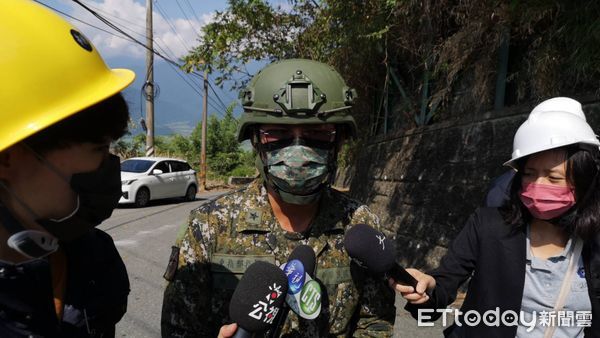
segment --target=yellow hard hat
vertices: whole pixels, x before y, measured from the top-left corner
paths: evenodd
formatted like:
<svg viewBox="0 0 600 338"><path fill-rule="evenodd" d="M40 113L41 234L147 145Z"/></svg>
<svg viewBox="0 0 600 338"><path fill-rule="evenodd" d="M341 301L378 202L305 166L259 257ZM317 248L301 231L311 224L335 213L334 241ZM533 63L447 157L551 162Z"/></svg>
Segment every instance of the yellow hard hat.
<svg viewBox="0 0 600 338"><path fill-rule="evenodd" d="M134 80L136 74L126 69L109 69L93 45L72 25L50 10L30 0L0 0L0 151L57 122L105 99L121 91Z"/></svg>

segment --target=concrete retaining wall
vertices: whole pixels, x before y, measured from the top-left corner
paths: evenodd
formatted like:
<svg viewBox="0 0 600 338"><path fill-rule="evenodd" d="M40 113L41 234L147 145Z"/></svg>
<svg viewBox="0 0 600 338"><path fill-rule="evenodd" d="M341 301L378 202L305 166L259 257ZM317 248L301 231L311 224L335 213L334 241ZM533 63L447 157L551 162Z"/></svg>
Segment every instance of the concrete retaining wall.
<svg viewBox="0 0 600 338"><path fill-rule="evenodd" d="M450 242L462 227L471 212L482 202L490 180L507 170L501 165L510 158L514 133L535 104L464 117L459 120L441 123L375 139L361 151L355 166L348 171L351 177L340 175L338 185L349 182L351 195L367 204L380 216L385 227L397 235L398 253L401 262L409 266L430 267L436 265ZM600 130L600 102L591 100L582 100L588 120L596 132Z"/></svg>

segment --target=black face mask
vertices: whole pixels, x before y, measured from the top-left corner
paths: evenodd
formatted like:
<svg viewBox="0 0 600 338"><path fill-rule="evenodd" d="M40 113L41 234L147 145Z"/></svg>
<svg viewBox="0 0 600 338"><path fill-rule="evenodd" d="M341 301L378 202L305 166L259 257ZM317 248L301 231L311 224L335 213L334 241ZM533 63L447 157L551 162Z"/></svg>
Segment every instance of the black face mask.
<svg viewBox="0 0 600 338"><path fill-rule="evenodd" d="M46 219L37 220L38 223L54 236L60 240L66 242L71 241L87 233L92 229L111 216L112 212L117 206L122 193L121 188L120 163L120 158L114 155L110 155L102 163L98 169L92 172L82 173L73 175L70 182L71 188L78 194L79 202L78 209L69 217L58 221Z"/></svg>

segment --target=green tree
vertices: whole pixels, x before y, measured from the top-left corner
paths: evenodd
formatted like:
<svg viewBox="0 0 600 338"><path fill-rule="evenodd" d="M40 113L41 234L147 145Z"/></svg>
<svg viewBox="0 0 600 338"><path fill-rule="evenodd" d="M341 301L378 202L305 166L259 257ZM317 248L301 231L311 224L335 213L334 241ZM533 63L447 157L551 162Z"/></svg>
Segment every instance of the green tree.
<svg viewBox="0 0 600 338"><path fill-rule="evenodd" d="M194 163L199 162L199 152L196 152L193 147L193 143L190 137L185 137L179 134L174 134L171 139L172 149L174 149L174 152L186 160L190 164Z"/></svg>
<svg viewBox="0 0 600 338"><path fill-rule="evenodd" d="M233 80L234 86L242 86L250 75L243 66L253 60L274 60L292 57L304 57L328 63L340 71L349 84L358 90L359 98L355 111L363 136L381 129L380 124L409 128L417 124L424 124L491 109L495 94L500 52L506 42L510 49L506 79L508 104L557 95L575 95L597 91L600 74L600 2L591 0L482 1L478 0L455 1L445 0L288 0L289 6L284 8L271 6L266 0L229 0L227 9L216 14L215 21L205 26L198 45L185 58L186 69L219 70L222 75L217 80ZM384 118L389 110L394 110L394 119Z"/></svg>
<svg viewBox="0 0 600 338"><path fill-rule="evenodd" d="M243 150L237 140L237 126L238 122L233 113L234 108L236 103L232 103L227 109L221 119L214 115L210 115L207 130L207 159L209 170L209 176L215 178L224 178L228 176L251 176L255 175L254 162L254 156L252 152ZM155 136L155 155L160 156L165 156L185 159L194 169L199 170L201 145L201 123L199 123L188 137L178 134L167 136ZM141 133L131 137L123 138L112 144L113 151L124 159L133 157L144 156L145 150L146 135Z"/></svg>
<svg viewBox="0 0 600 338"><path fill-rule="evenodd" d="M113 143L112 146L113 152L118 155L123 159L134 157L143 156L145 149L145 134L139 134L129 138L130 134L128 133L125 137L121 138Z"/></svg>
<svg viewBox="0 0 600 338"><path fill-rule="evenodd" d="M241 151L240 146L237 140L237 121L233 115L233 108L231 105L226 111L224 116L221 120L217 120L213 115L209 123L209 131L207 135L207 155L211 160L209 164L211 170L221 175L226 174L241 164Z"/></svg>
<svg viewBox="0 0 600 338"><path fill-rule="evenodd" d="M214 80L219 85L225 80L235 81L237 87L241 86L251 75L245 66L249 61L268 59L272 60L299 55L295 52L293 40L291 40L302 24L302 18L293 13L289 13L279 7L274 8L265 1L259 0L228 0L229 7L224 11L217 11L213 22L203 27L202 42L184 58L186 70L209 70L218 69L221 74Z"/></svg>
<svg viewBox="0 0 600 338"><path fill-rule="evenodd" d="M230 174L231 171L244 164L245 159L244 154L237 139L237 126L238 122L233 113L233 109L236 103L232 103L227 109L220 120L215 114L209 116L207 128L207 147L206 151L207 157L207 162L210 172L216 176L222 177ZM201 123L199 123L191 134L190 148L192 149L194 154L198 154L198 160L201 148Z"/></svg>

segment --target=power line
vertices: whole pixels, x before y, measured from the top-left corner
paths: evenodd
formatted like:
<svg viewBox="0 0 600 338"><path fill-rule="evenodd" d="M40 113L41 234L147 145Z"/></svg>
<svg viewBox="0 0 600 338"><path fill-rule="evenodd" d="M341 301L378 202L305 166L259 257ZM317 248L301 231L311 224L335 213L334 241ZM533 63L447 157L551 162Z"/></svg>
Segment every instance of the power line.
<svg viewBox="0 0 600 338"><path fill-rule="evenodd" d="M153 43L157 45L161 52L167 56L172 59L177 59L174 52L170 48L161 38L157 36L152 39ZM88 4L89 7L94 9L115 20L123 22L129 24L133 25L144 30L146 29L145 27L132 21L121 18L106 11L104 11L97 7ZM139 36L144 39L146 38L146 35L128 27L122 23L121 28L125 29Z"/></svg>
<svg viewBox="0 0 600 338"><path fill-rule="evenodd" d="M184 47L188 49L188 51L191 50L185 43L168 17L165 10L161 6L156 0L157 8L168 24L173 32L178 38ZM196 33L199 37L201 35L192 24L190 19L179 3L179 0L176 0L176 3L179 9L191 27ZM221 104L224 110L228 108L223 102L212 86L209 79L209 85L217 98ZM191 12L199 22L200 21L193 10L193 9L188 1L188 6L192 9ZM197 73L192 71L190 74L194 74L199 78L203 78L203 75Z"/></svg>
<svg viewBox="0 0 600 338"><path fill-rule="evenodd" d="M124 40L128 40L143 47L167 62L174 71L176 67L181 70L181 65L155 50L150 48L126 32L121 28L78 0L72 0L78 4L89 12L99 20L114 30L125 36L126 37L120 36L82 20L57 9L38 0L33 0L36 2L63 15L104 32L110 35ZM175 71L178 76L199 95L202 96L198 89L200 85L196 83L190 77L189 81L178 71ZM210 102L212 98L209 96L209 105L224 118L224 114L219 112L221 109L225 110L227 109L209 81L209 85L219 100L223 107L221 108L215 106L214 100ZM194 71L186 74L202 77L202 75ZM163 53L167 54L160 44L157 44ZM196 86L189 83L191 82L196 84ZM136 34L138 33L128 29ZM168 48L167 44L164 45Z"/></svg>
<svg viewBox="0 0 600 338"><path fill-rule="evenodd" d="M161 14L175 35L181 43L184 48L188 51L192 50L189 48L176 30L174 26L169 19L169 17L167 16L165 11L163 10L158 1L156 1L156 5L158 10Z"/></svg>
<svg viewBox="0 0 600 338"><path fill-rule="evenodd" d="M130 40L124 37L120 36L119 36L111 32L91 24L77 18L57 9L38 0L32 0L39 4L44 6L61 14L72 19L97 29L111 35L124 40Z"/></svg>
<svg viewBox="0 0 600 338"><path fill-rule="evenodd" d="M159 47L162 43L168 51L169 53L167 53L161 48L165 54L171 54L168 56L172 59L177 59L176 55L175 54L171 49L166 42L159 37L156 37L156 39L160 40L161 43L156 42Z"/></svg>
<svg viewBox="0 0 600 338"><path fill-rule="evenodd" d="M121 18L108 12L103 10L88 3L86 3L87 6L96 10L96 11L100 12L117 20L119 20L128 23L144 30L145 32L146 27L138 23L133 22L124 18ZM134 30L129 29L129 30L133 31Z"/></svg>
<svg viewBox="0 0 600 338"><path fill-rule="evenodd" d="M226 99L230 102L237 101L237 99L232 98L230 94L228 92L224 91L218 86L218 87L220 90L221 94L225 96Z"/></svg>
<svg viewBox="0 0 600 338"><path fill-rule="evenodd" d="M149 50L158 56L168 61L173 62L155 50L148 47L143 43L139 41L104 17L93 10L78 0L72 0L81 6L101 21L111 28L122 34L133 42L143 47L144 49ZM47 5L46 6L54 10L57 10ZM39 2L38 0L33 1Z"/></svg>
<svg viewBox="0 0 600 338"><path fill-rule="evenodd" d="M165 20L169 25L174 34L178 37L183 46L189 50L191 50L185 43L168 17L165 10L163 9L157 1L157 8L163 16ZM189 24L192 29L200 36L200 34L192 24L190 19L185 12L181 6L178 0L175 1L179 9ZM224 111L227 107L218 95L213 89L215 95L221 104ZM199 74L195 72L188 73L195 75L199 78L203 78L203 75ZM212 97L209 96L208 100L212 100ZM213 109L215 104L216 104L213 99ZM201 85L199 83L193 82L199 86ZM209 81L209 85L212 90L212 86Z"/></svg>
<svg viewBox="0 0 600 338"><path fill-rule="evenodd" d="M169 58L173 59L177 59L176 55L171 49L168 44L164 42L161 38L157 36L152 39L152 40L158 47L163 54L168 55ZM97 7L87 4L89 7L94 9L115 20L127 23L133 25L137 27L145 30L145 27L132 21L121 18L106 11L104 11ZM145 34L136 31L122 24L121 28L129 31L139 36L144 39L146 38Z"/></svg>
<svg viewBox="0 0 600 338"><path fill-rule="evenodd" d="M167 15L166 11L160 5L156 0L157 8L168 24L173 32L177 37L184 47L190 50L191 50L185 43ZM185 12L181 6L178 0L175 1L179 9L193 30L200 36L200 34L192 24L190 19ZM222 106L222 109L226 110L228 105L225 105L219 95L217 94L209 79L209 85L211 89L215 95ZM188 74L196 75L199 79L203 79L203 75L193 71ZM194 12L192 7L192 14L198 19ZM209 100L212 100L212 97L209 97ZM191 6L188 1L188 6ZM199 86L201 84L195 83Z"/></svg>
<svg viewBox="0 0 600 338"><path fill-rule="evenodd" d="M223 107L227 108L227 107L223 102L214 89L211 83L209 81L209 87L215 95Z"/></svg>
<svg viewBox="0 0 600 338"><path fill-rule="evenodd" d="M142 44L141 43L129 35L123 32L119 29L116 29L118 31L122 34L125 34L127 37L120 36L82 20L75 17L37 0L33 0L42 5L59 13L79 22L87 25L97 29L106 33L110 35L124 40L133 42L138 44ZM153 53L167 61L167 64L175 70L176 74L181 77L184 82L189 86L198 94L202 96L198 89L199 85L195 86L189 83L187 79L184 78L182 74L174 69L175 64L180 70L180 67L177 63L165 57L159 53L154 50L152 50ZM109 25L110 27L114 29L114 27ZM106 23L103 19L102 22ZM161 48L160 45L156 44Z"/></svg>
<svg viewBox="0 0 600 338"><path fill-rule="evenodd" d="M146 35L128 27L124 24L122 24L124 22L128 24L132 25L145 30L147 28L129 20L124 19L112 14L97 7L87 4L88 6L105 15L112 18L114 20L121 22L120 28L127 30L140 37L144 39L146 38ZM167 44L158 37L154 38L153 36L152 41L158 48L162 53L168 55L171 59L176 55L172 51ZM161 45L156 39L159 39L165 46L171 52L170 56ZM147 69L146 73L147 75L151 69ZM115 26L118 24L114 22Z"/></svg>
<svg viewBox="0 0 600 338"><path fill-rule="evenodd" d="M190 9L190 11L193 15L199 24L201 21L196 14L193 7L192 6L188 0L185 0L185 1Z"/></svg>
<svg viewBox="0 0 600 338"><path fill-rule="evenodd" d="M188 22L191 27L198 36L200 36L200 34L192 24L192 20L190 20L185 12L181 6L179 2L179 0L175 0L177 5L184 16L185 18Z"/></svg>

